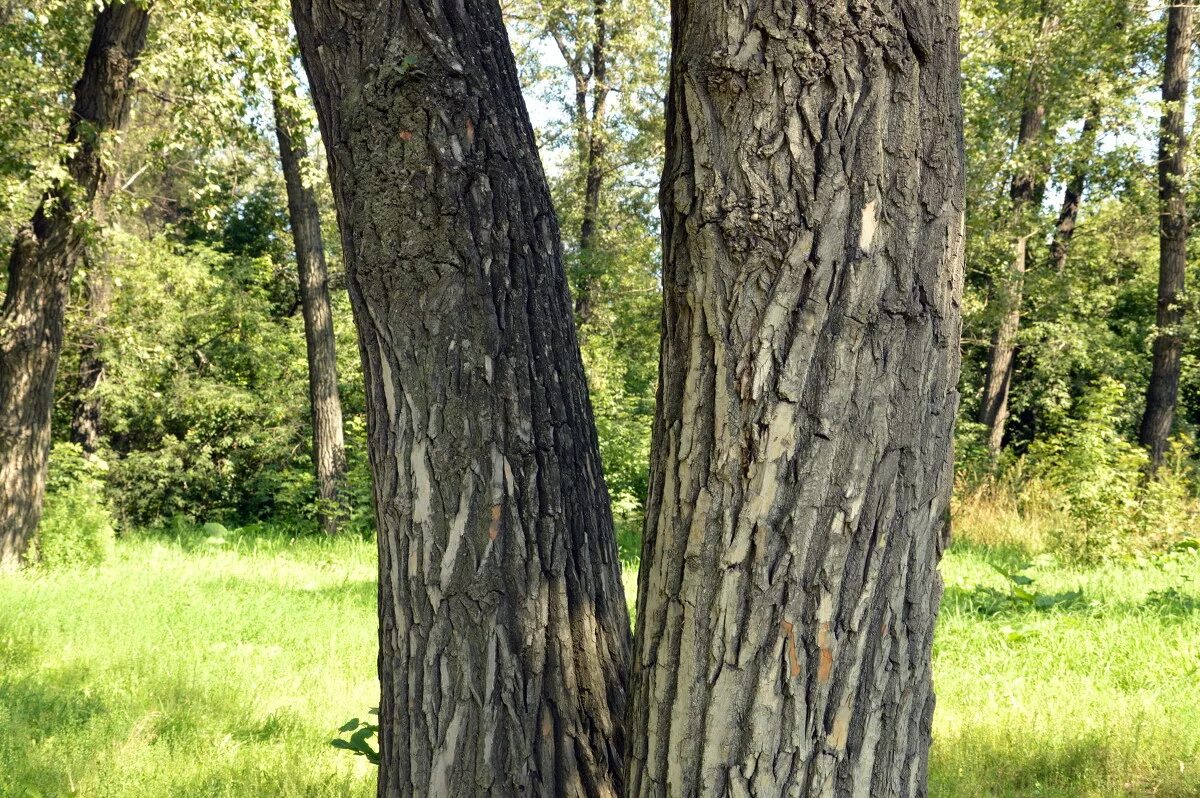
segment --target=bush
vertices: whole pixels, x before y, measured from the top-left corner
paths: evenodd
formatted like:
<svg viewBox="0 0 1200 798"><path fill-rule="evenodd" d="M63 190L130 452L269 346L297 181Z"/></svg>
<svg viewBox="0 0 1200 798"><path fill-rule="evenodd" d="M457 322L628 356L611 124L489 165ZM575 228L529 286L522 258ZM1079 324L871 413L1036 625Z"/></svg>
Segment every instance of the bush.
<svg viewBox="0 0 1200 798"><path fill-rule="evenodd" d="M975 457L960 465L955 530L977 543L1018 546L1031 553L1050 550L1070 560L1086 562L1164 552L1194 531L1200 512L1194 493L1196 483L1189 454L1195 447L1186 437L1175 440L1168 462L1152 476L1148 476L1146 452L1119 433L1125 391L1122 385L1108 378L1094 384L1053 434L1034 442L1023 457L1002 459L990 472L984 472Z"/></svg>
<svg viewBox="0 0 1200 798"><path fill-rule="evenodd" d="M47 566L92 565L101 563L112 554L114 540L114 527L111 512L104 498L103 479L107 466L103 459L87 457L76 443L59 443L54 446L51 453L44 511L36 544L40 563Z"/></svg>

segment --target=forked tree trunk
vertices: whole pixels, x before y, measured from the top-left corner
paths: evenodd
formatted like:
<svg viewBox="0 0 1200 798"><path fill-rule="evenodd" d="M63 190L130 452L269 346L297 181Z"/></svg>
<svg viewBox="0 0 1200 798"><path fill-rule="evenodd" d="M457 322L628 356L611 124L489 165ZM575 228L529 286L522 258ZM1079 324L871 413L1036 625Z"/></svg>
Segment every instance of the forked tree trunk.
<svg viewBox="0 0 1200 798"><path fill-rule="evenodd" d="M1156 320L1156 335L1153 345L1152 368L1140 431L1140 442L1148 449L1153 469L1162 464L1173 423L1178 394L1183 344L1181 325L1183 317L1183 296L1186 268L1186 251L1189 226L1185 190L1187 144L1185 126L1194 7L1185 3L1171 5L1168 12L1167 40L1162 91L1164 110L1161 122L1159 151L1160 257Z"/></svg>
<svg viewBox="0 0 1200 798"><path fill-rule="evenodd" d="M149 11L133 3L113 3L98 13L80 81L75 86L68 142L77 146L66 165L71 180L55 186L45 197L28 225L17 232L9 261L7 291L0 309L0 568L16 566L23 556L41 518L50 438L50 424L54 380L63 339L63 319L71 277L82 247L83 226L105 174L101 146L106 133L124 127L132 98L131 74L145 42Z"/></svg>
<svg viewBox="0 0 1200 798"><path fill-rule="evenodd" d="M335 534L345 517L344 499L340 493L346 469L342 410L338 390L335 342L327 269L318 208L313 190L303 180L303 164L308 156L302 132L298 131L285 105L277 95L273 95L276 131L288 199L289 216L299 276L301 308L304 321L309 383L309 394L313 432L313 458L318 491L318 523L326 534Z"/></svg>
<svg viewBox="0 0 1200 798"><path fill-rule="evenodd" d="M800 4L778 2L675 0L662 212L664 231L664 329L627 728L632 740L627 775L628 796L911 796L924 794L932 712L931 644L942 585L936 569L947 527L958 375L964 210L957 1L921 0L903 7Z"/></svg>
<svg viewBox="0 0 1200 798"><path fill-rule="evenodd" d="M430 5L411 0L348 7L332 0L294 0L293 16L327 148L364 368L379 547L381 796L612 796L621 793L622 721L629 628L608 501L566 284L558 229L497 0L476 0Z"/></svg>
<svg viewBox="0 0 1200 798"><path fill-rule="evenodd" d="M988 450L993 458L999 454L1004 438L1023 298L1023 289L1028 256L1028 239L1032 233L1026 217L1035 210L1044 189L1045 167L1037 160L1035 151L1045 126L1045 109L1042 98L1044 79L1037 49L1058 25L1056 17L1044 15L1035 45L1035 56L1026 80L1016 148L1017 167L1011 181L1012 223L1014 233L1013 256L1009 272L999 277L992 286L992 300L999 309L999 319L992 340L978 419L986 428Z"/></svg>

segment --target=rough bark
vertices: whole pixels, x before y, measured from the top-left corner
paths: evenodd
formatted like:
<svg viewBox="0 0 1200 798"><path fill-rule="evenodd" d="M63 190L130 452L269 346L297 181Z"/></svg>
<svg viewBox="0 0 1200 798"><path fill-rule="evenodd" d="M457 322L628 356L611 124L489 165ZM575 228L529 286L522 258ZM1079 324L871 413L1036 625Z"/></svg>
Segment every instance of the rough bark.
<svg viewBox="0 0 1200 798"><path fill-rule="evenodd" d="M81 446L86 453L94 454L100 447L101 406L98 390L104 379L106 366L101 338L104 323L111 305L112 283L104 266L90 261L87 276L87 308L80 344L77 391L72 409L71 440ZM85 254L85 262L89 260Z"/></svg>
<svg viewBox="0 0 1200 798"><path fill-rule="evenodd" d="M1089 160L1094 150L1100 111L1094 105L1085 117L1078 145L1078 153L1068 182L1064 190L1063 202L1056 223L1051 249L1051 261L1056 272L1061 274L1065 267L1076 226L1082 198L1087 180Z"/></svg>
<svg viewBox="0 0 1200 798"><path fill-rule="evenodd" d="M16 233L9 262L7 293L0 308L0 567L12 567L21 560L40 521L50 440L50 422L54 380L63 339L63 318L71 277L82 248L83 226L105 174L100 148L105 133L122 128L128 118L132 92L131 74L145 41L149 11L131 3L115 3L102 8L97 17L80 81L76 85L67 142L77 146L65 165L71 178L48 191L29 224Z"/></svg>
<svg viewBox="0 0 1200 798"><path fill-rule="evenodd" d="M594 301L592 294L594 290L592 275L596 232L604 174L604 160L606 148L606 110L609 88L607 82L607 37L606 0L594 0L593 9L595 36L591 50L591 69L592 105L590 118L581 120L586 126L586 146L584 200L579 236L579 257L582 268L582 279L578 282L575 303L576 319L582 324L590 320Z"/></svg>
<svg viewBox="0 0 1200 798"><path fill-rule="evenodd" d="M1156 469L1164 460L1178 396L1182 348L1183 295L1186 267L1186 250L1189 227L1185 191L1187 142L1185 127L1194 8L1186 4L1170 5L1168 13L1167 39L1162 90L1164 109L1161 121L1158 168L1160 215L1160 259L1156 317L1156 336L1153 343L1152 368L1140 431L1140 442L1148 449L1152 467Z"/></svg>
<svg viewBox="0 0 1200 798"><path fill-rule="evenodd" d="M1008 273L997 278L992 287L992 300L998 309L999 319L991 344L984 386L977 419L986 427L988 450L993 457L999 454L1003 442L1008 412L1008 401L1014 368L1016 343L1019 330L1025 272L1027 267L1029 230L1026 216L1036 209L1044 187L1045 167L1036 160L1035 151L1043 132L1045 115L1042 66L1035 56L1026 80L1016 146L1017 168L1011 180L1012 224L1014 232L1013 259ZM1056 18L1044 15L1037 42L1043 41L1057 26Z"/></svg>
<svg viewBox="0 0 1200 798"><path fill-rule="evenodd" d="M381 796L539 795L610 796L621 793L622 723L629 629L609 506L567 291L559 232L496 0L431 5L405 0L349 7L329 0L293 0L294 18L327 149L364 369L379 548Z"/></svg>
<svg viewBox="0 0 1200 798"><path fill-rule="evenodd" d="M344 446L343 417L338 388L335 341L327 268L318 207L313 189L303 180L303 165L308 156L304 139L280 97L275 93L273 100L276 131L288 199L289 218L299 276L301 309L304 320L312 427L312 453L318 490L318 523L325 534L336 534L339 525L345 518L345 506L340 493L346 469Z"/></svg>
<svg viewBox="0 0 1200 798"><path fill-rule="evenodd" d="M957 1L837 4L674 0L666 163L660 200L664 232L664 329L630 693L628 796L923 796L932 712L931 641L942 588L936 565L946 536L957 391L964 211Z"/></svg>

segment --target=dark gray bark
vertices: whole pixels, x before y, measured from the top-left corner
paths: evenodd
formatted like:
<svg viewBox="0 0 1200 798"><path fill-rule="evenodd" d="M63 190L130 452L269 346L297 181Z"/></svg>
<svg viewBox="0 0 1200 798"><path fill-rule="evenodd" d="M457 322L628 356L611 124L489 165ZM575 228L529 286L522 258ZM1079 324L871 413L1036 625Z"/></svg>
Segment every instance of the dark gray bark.
<svg viewBox="0 0 1200 798"><path fill-rule="evenodd" d="M1036 149L1042 136L1045 120L1043 97L1044 74L1035 48L1035 57L1026 80L1016 146L1017 168L1011 180L1012 222L1014 234L1013 257L1009 272L994 280L991 298L998 310L999 318L992 340L977 420L987 428L987 444L990 454L995 457L1002 447L1008 413L1008 399L1013 376L1017 338L1019 332L1024 280L1028 256L1028 240L1032 232L1027 217L1036 212L1044 186L1045 166L1036 156ZM1048 15L1043 17L1037 43L1042 42L1057 26L1057 19Z"/></svg>
<svg viewBox="0 0 1200 798"><path fill-rule="evenodd" d="M607 495L571 312L556 221L496 0L429 5L410 0L350 6L327 0L293 0L294 19L327 150L364 368L380 559L380 796L612 796L621 793L622 723L629 628Z"/></svg>
<svg viewBox="0 0 1200 798"><path fill-rule="evenodd" d="M303 165L308 156L304 138L277 93L273 98L276 131L288 199L289 216L299 276L301 309L304 321L308 368L312 432L313 459L318 490L318 523L325 534L335 534L346 515L341 490L346 468L342 409L338 389L335 340L326 261L318 207L313 189L303 180Z"/></svg>
<svg viewBox="0 0 1200 798"><path fill-rule="evenodd" d="M1063 202L1056 222L1054 235L1051 247L1051 261L1056 272L1061 274L1065 267L1076 227L1083 194L1087 180L1089 161L1094 149L1099 119L1099 109L1093 105L1085 118L1078 145L1078 152L1067 184L1064 190Z"/></svg>
<svg viewBox="0 0 1200 798"><path fill-rule="evenodd" d="M50 440L50 422L54 380L63 339L63 319L71 277L82 248L82 224L91 213L93 200L106 177L100 148L106 132L121 129L128 118L132 92L131 74L145 42L149 11L129 2L107 5L97 17L80 81L75 86L68 141L78 146L66 164L71 180L55 186L41 202L29 225L17 231L9 261L7 291L0 309L0 567L13 567L22 559L40 521Z"/></svg>
<svg viewBox="0 0 1200 798"><path fill-rule="evenodd" d="M1158 169L1160 214L1160 259L1156 319L1156 336L1153 343L1152 368L1140 431L1140 442L1148 449L1152 467L1156 469L1164 460L1178 396L1183 339L1181 330L1186 263L1186 250L1189 227L1185 191L1187 142L1185 127L1194 8L1184 3L1169 7L1162 94L1164 110L1161 122Z"/></svg>
<svg viewBox="0 0 1200 798"><path fill-rule="evenodd" d="M931 642L942 586L936 568L947 528L958 377L964 205L957 2L949 0L843 5L675 0L665 169L660 200L664 230L664 332L630 691L628 796L923 796L932 717Z"/></svg>

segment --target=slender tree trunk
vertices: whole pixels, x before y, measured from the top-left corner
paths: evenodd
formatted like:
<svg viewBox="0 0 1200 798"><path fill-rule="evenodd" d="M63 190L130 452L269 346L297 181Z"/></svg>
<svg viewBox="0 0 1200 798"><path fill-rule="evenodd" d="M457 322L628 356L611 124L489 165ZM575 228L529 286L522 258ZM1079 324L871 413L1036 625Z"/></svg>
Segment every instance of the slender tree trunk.
<svg viewBox="0 0 1200 798"><path fill-rule="evenodd" d="M327 148L364 368L379 547L381 796L612 796L621 793L622 725L629 627L608 500L571 312L557 224L496 0L428 5L412 0L349 7L330 0L294 0L294 20Z"/></svg>
<svg viewBox="0 0 1200 798"><path fill-rule="evenodd" d="M94 454L100 447L101 402L97 391L104 379L106 367L101 339L103 326L111 304L112 284L105 267L90 262L87 277L87 310L80 350L77 393L72 409L71 440L81 446L86 453Z"/></svg>
<svg viewBox="0 0 1200 798"><path fill-rule="evenodd" d="M80 82L76 84L68 141L78 146L65 164L71 179L55 186L40 204L29 225L17 231L9 261L7 292L0 308L0 567L14 567L22 558L40 520L44 494L54 380L63 339L63 318L72 274L83 244L82 222L89 216L96 192L105 179L100 147L105 133L122 128L128 118L132 92L131 74L145 42L149 11L132 3L113 3L98 13Z"/></svg>
<svg viewBox="0 0 1200 798"><path fill-rule="evenodd" d="M1093 105L1085 118L1078 146L1079 150L1069 181L1064 191L1063 201L1056 224L1051 250L1051 259L1056 272L1061 274L1065 267L1076 226L1083 193L1087 179L1089 161L1094 149L1099 116L1099 109Z"/></svg>
<svg viewBox="0 0 1200 798"><path fill-rule="evenodd" d="M1031 234L1026 216L1035 210L1044 189L1044 167L1037 163L1035 152L1044 127L1043 83L1042 66L1036 57L1027 78L1016 148L1017 169L1012 178L1010 193L1015 240L1010 271L994 283L992 298L999 310L1000 319L993 335L984 387L977 420L986 426L988 450L993 457L999 454L1003 441L1008 413L1008 402L1014 367L1016 342L1020 324L1024 277L1027 266L1028 240ZM1044 15L1037 41L1042 42L1057 26L1057 19Z"/></svg>
<svg viewBox="0 0 1200 798"><path fill-rule="evenodd" d="M581 121L587 126L586 144L584 204L579 239L579 256L582 268L582 278L577 286L575 310L577 320L582 324L590 320L594 303L594 250L604 172L604 161L606 146L606 107L608 91L606 54L607 40L606 0L594 0L593 9L595 36L591 49L592 107L590 119L585 116Z"/></svg>
<svg viewBox="0 0 1200 798"><path fill-rule="evenodd" d="M957 1L922 0L903 7L823 5L778 2L675 0L665 169L660 200L664 230L664 329L630 693L628 796L924 796L932 714L931 641L942 586L936 567L947 529L957 391L964 210Z"/></svg>
<svg viewBox="0 0 1200 798"><path fill-rule="evenodd" d="M1186 268L1186 248L1189 229L1185 190L1187 141L1185 131L1186 103L1188 91L1190 50L1193 36L1193 7L1186 4L1172 4L1168 12L1167 41L1162 89L1164 112L1162 116L1159 151L1160 259L1156 322L1157 334L1153 344L1152 369L1140 431L1140 441L1149 451L1152 467L1156 469L1164 459L1177 401L1183 341L1180 327L1183 319L1183 296Z"/></svg>
<svg viewBox="0 0 1200 798"><path fill-rule="evenodd" d="M304 321L309 380L309 393L313 432L313 457L319 497L318 521L325 534L335 534L346 513L340 491L345 475L343 419L338 387L335 344L327 269L318 208L313 190L303 181L302 166L308 156L303 134L298 131L281 99L275 94L273 100L277 136L288 198L289 217L299 275L301 307Z"/></svg>

